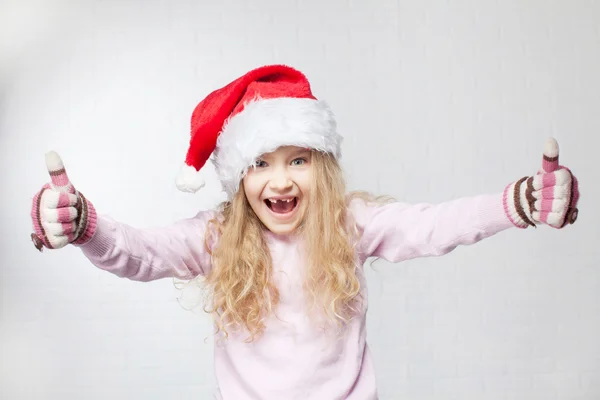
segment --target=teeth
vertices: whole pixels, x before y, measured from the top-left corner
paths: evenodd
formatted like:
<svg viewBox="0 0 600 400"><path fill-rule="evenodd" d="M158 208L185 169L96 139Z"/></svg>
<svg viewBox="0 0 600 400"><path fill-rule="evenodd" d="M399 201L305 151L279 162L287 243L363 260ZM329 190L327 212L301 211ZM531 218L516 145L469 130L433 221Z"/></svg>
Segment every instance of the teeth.
<svg viewBox="0 0 600 400"><path fill-rule="evenodd" d="M289 202L293 201L294 198L289 198L291 199L279 199L281 200L273 199L268 199L271 203L275 203L279 201L285 202L289 203Z"/></svg>

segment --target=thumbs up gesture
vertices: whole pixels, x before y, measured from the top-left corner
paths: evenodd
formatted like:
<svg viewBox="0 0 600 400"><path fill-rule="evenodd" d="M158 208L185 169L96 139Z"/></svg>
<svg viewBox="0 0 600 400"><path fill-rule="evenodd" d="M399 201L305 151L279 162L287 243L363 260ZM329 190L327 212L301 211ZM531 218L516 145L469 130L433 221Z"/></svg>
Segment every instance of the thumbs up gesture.
<svg viewBox="0 0 600 400"><path fill-rule="evenodd" d="M70 243L83 244L91 238L96 228L96 212L92 204L79 192L75 189L69 179L60 156L52 151L46 154L46 165L50 178L50 183L45 184L34 197L32 202L31 217L34 233L31 234L31 238L36 248L41 251L43 247L54 249L62 248Z"/></svg>
<svg viewBox="0 0 600 400"><path fill-rule="evenodd" d="M558 144L555 139L551 138L545 144L541 167L534 176L522 178L506 187L503 197L505 212L514 225L520 228L545 224L558 229L564 228L568 224L572 224L576 221L578 214L577 204L579 199L579 189L577 179L569 169L559 164L559 151Z"/></svg>

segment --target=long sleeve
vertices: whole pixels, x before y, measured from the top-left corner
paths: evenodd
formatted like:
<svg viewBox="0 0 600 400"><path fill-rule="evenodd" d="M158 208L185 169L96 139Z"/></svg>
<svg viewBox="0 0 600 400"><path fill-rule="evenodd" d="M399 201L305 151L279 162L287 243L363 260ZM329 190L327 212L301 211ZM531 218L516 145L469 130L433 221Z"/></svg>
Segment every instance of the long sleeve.
<svg viewBox="0 0 600 400"><path fill-rule="evenodd" d="M92 264L117 276L137 281L148 281L173 277L181 279L190 279L199 275L206 275L211 268L210 257L205 247L205 234L208 222L215 214L211 211L203 211L191 218L183 219L164 227L145 229L137 229L122 223L118 222L107 216L98 216L97 228L92 238L86 243L78 246Z"/></svg>
<svg viewBox="0 0 600 400"><path fill-rule="evenodd" d="M419 257L446 255L460 245L470 245L513 226L503 210L502 193L460 198L434 205L425 203L413 204L398 202L382 205L366 204L363 200L356 199L351 202L350 209L362 236L358 244L358 248L364 260L370 257L379 257L391 262L398 262Z"/></svg>

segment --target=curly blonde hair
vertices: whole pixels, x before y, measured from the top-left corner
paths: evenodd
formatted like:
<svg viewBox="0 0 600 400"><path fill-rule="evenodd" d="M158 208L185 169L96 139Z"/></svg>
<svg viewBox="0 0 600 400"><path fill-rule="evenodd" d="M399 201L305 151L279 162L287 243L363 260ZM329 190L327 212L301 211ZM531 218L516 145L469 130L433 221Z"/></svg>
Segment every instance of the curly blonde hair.
<svg viewBox="0 0 600 400"><path fill-rule="evenodd" d="M265 327L264 319L275 310L279 302L279 292L273 281L273 272L271 256L263 232L265 228L252 209L245 195L242 181L238 191L232 200L222 203L216 216L209 221L205 244L212 257L212 269L202 280L208 296L204 310L213 315L217 330L226 338L231 330L242 328L249 334L248 343L263 335ZM349 321L361 306L361 284L356 272L358 268L355 247L359 237L358 232L347 210L349 202L356 197L369 201L380 200L365 192L346 193L346 185L340 165L330 154L313 150L311 162L313 167L312 184L307 213L299 227L298 234L302 237L307 256L308 266L303 287L310 303L306 305L311 315L326 316L325 320L338 326ZM212 250L208 244L218 242Z"/></svg>

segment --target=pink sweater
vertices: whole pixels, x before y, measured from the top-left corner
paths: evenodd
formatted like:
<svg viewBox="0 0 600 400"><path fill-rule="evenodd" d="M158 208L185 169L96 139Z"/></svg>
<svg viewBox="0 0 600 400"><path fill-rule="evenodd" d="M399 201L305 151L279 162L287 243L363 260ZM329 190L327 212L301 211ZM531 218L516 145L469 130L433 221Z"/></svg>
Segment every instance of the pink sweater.
<svg viewBox="0 0 600 400"><path fill-rule="evenodd" d="M303 266L299 243L269 234L267 238L272 253L276 279L281 296L281 303L276 316L268 320L265 335L255 343L247 344L233 335L225 344L215 344L214 366L218 385L214 398L224 400L339 399L366 400L378 398L374 364L366 339L365 312L348 325L342 339L328 336L309 324L305 316L300 277ZM444 255L460 245L469 245L513 226L504 213L501 193L457 199L436 205L396 203L378 207L366 206L362 201L354 201L349 208L363 235L358 247L357 258L361 267L369 257L378 257L394 263L413 258ZM192 218L179 221L167 227L151 229L136 229L102 216L98 217L98 228L91 241L79 247L94 265L118 276L138 281L147 281L170 277L189 278L207 273L211 267L210 259L203 247L205 224L215 212L202 211ZM362 267L358 272L366 295Z"/></svg>

